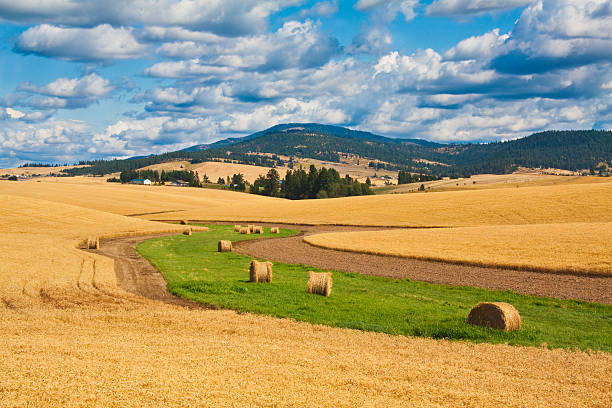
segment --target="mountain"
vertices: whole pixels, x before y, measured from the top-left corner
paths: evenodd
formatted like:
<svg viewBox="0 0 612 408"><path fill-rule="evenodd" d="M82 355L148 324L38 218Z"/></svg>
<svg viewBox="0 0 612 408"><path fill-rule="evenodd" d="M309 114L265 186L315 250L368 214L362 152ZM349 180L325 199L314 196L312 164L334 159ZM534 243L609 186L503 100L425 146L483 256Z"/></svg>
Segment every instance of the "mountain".
<svg viewBox="0 0 612 408"><path fill-rule="evenodd" d="M138 169L150 165L175 160L188 160L194 163L209 161L223 161L271 167L291 164L291 158L311 158L329 162L339 162L347 156L357 156L376 169L398 170L438 176L454 176L484 173L510 173L518 167L541 168L555 168L576 171L600 169L604 174L612 163L612 132L595 130L551 131L542 132L512 141L481 144L441 144L418 139L390 138L370 133L330 125L293 123L278 125L242 138L231 138L208 145L197 145L180 151L123 160L80 162L92 167L66 170L67 174L107 174L113 172Z"/></svg>
<svg viewBox="0 0 612 408"><path fill-rule="evenodd" d="M250 135L238 138L229 138L218 141L211 144L201 144L192 146L182 150L189 152L232 145L256 139L269 134L279 133L294 134L312 133L333 136L348 139L357 139L377 142L382 143L409 144L431 147L440 147L445 145L421 139L391 138L374 134L370 132L359 131L350 129L343 127L313 123L289 123L276 125L262 131L257 132Z"/></svg>

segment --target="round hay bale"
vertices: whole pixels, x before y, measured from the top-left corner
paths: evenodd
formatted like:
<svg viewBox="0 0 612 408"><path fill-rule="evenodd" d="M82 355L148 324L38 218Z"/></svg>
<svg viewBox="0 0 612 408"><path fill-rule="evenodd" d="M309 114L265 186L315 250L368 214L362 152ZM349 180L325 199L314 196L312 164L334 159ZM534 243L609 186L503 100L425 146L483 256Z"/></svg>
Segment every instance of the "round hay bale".
<svg viewBox="0 0 612 408"><path fill-rule="evenodd" d="M262 226L255 226L253 232L257 234L264 234L264 230Z"/></svg>
<svg viewBox="0 0 612 408"><path fill-rule="evenodd" d="M248 224L248 226L247 226L249 230L250 233L253 233L254 231L254 227L256 227L252 224Z"/></svg>
<svg viewBox="0 0 612 408"><path fill-rule="evenodd" d="M232 250L232 242L228 240L220 240L218 243L218 252L231 252Z"/></svg>
<svg viewBox="0 0 612 408"><path fill-rule="evenodd" d="M279 227L271 227L270 229L270 233L275 234L280 234L280 230Z"/></svg>
<svg viewBox="0 0 612 408"><path fill-rule="evenodd" d="M308 289L308 293L321 295L326 296L330 296L332 289L333 280L332 279L332 272L321 273L317 273L309 270L309 278L307 287Z"/></svg>
<svg viewBox="0 0 612 408"><path fill-rule="evenodd" d="M234 225L234 232L240 232L242 227L240 226L242 225Z"/></svg>
<svg viewBox="0 0 612 408"><path fill-rule="evenodd" d="M189 226L189 228L185 228L183 232L184 235L188 235L188 236L192 235L192 230Z"/></svg>
<svg viewBox="0 0 612 408"><path fill-rule="evenodd" d="M249 228L247 227L241 227L240 233L243 234L248 234L246 235L250 234Z"/></svg>
<svg viewBox="0 0 612 408"><path fill-rule="evenodd" d="M181 220L180 223L182 225L188 225L189 221L188 223L188 220Z"/></svg>
<svg viewBox="0 0 612 408"><path fill-rule="evenodd" d="M260 262L252 259L250 266L250 282L258 283L261 282L268 282L268 283L272 281L272 262Z"/></svg>
<svg viewBox="0 0 612 408"><path fill-rule="evenodd" d="M467 323L473 325L492 328L507 331L521 330L521 318L519 313L513 305L503 302L481 302L471 309L467 319Z"/></svg>
<svg viewBox="0 0 612 408"><path fill-rule="evenodd" d="M100 248L99 237L95 237L97 238L89 238L87 242L87 248L90 249L94 249L98 250Z"/></svg>

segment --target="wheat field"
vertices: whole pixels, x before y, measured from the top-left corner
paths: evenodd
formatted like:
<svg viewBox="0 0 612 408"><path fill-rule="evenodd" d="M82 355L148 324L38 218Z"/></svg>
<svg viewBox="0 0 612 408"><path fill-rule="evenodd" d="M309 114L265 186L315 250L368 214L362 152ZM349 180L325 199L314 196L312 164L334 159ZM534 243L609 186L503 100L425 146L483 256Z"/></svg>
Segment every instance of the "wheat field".
<svg viewBox="0 0 612 408"><path fill-rule="evenodd" d="M142 189L117 187L96 189L89 185L62 183L19 183L20 195L5 193L15 186L0 183L0 373L0 400L3 406L126 406L408 406L607 406L610 398L612 355L601 353L454 342L396 336L327 327L228 311L188 309L160 303L127 293L117 286L112 260L74 247L89 235L121 235L181 228L101 211L92 208L109 204L116 212L145 212L196 202L204 215L203 195L210 203L219 200L212 213L236 198L234 193L176 191L145 194ZM41 188L48 200L33 197L33 187ZM92 190L102 203L94 201Z"/></svg>
<svg viewBox="0 0 612 408"><path fill-rule="evenodd" d="M173 220L214 220L294 223L421 227L430 226L463 226L536 224L578 222L612 222L612 180L595 183L429 193L351 197L323 200L307 200L293 201L234 192L204 189L123 185L112 183L100 183L68 178L68 179L34 182L0 182L0 193L43 199L60 203L72 204L122 215L143 214L141 218Z"/></svg>
<svg viewBox="0 0 612 408"><path fill-rule="evenodd" d="M305 237L305 241L316 246L347 251L370 253L482 266L492 266L545 271L612 275L612 258L610 253L612 238L612 223L577 223L467 227L436 229L408 229L319 234Z"/></svg>

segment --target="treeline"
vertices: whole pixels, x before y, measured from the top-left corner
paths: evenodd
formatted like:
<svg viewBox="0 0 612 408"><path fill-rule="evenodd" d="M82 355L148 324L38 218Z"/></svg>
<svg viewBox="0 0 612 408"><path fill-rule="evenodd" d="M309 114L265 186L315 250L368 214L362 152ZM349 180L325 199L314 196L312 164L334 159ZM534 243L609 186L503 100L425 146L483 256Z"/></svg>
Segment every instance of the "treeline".
<svg viewBox="0 0 612 408"><path fill-rule="evenodd" d="M121 171L119 179L110 179L107 181L115 182L128 183L135 179L148 179L154 183L162 183L180 180L187 182L190 187L203 187L197 172L182 170L161 171L153 170L140 170L138 171L132 170Z"/></svg>
<svg viewBox="0 0 612 408"><path fill-rule="evenodd" d="M26 163L19 166L19 168L34 167L48 168L53 167L57 167L68 166L68 164L55 164L41 163L37 163L31 162L33 163Z"/></svg>
<svg viewBox="0 0 612 408"><path fill-rule="evenodd" d="M266 176L260 176L253 184L250 190L252 193L276 197L281 197L296 200L303 199L330 198L350 196L368 195L373 193L368 183L361 183L347 175L343 177L334 169L328 169L323 167L319 170L312 164L307 173L304 169L288 170L284 180L281 180L279 174L275 169L271 169Z"/></svg>
<svg viewBox="0 0 612 408"><path fill-rule="evenodd" d="M431 181L440 179L440 177L431 175L421 174L412 174L408 172L404 171L399 171L398 176L398 184L407 184L411 183Z"/></svg>

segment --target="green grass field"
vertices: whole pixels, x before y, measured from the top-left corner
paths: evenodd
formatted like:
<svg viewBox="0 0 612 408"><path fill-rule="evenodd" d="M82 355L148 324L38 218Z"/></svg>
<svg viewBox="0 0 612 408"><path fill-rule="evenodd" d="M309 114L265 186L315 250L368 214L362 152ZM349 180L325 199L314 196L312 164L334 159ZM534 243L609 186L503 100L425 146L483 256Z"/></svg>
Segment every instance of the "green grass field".
<svg viewBox="0 0 612 408"><path fill-rule="evenodd" d="M137 247L138 252L159 269L168 283L168 289L177 296L219 307L338 327L384 332L392 334L484 342L539 346L543 343L552 348L573 348L612 351L612 306L578 301L571 301L522 295L509 291L493 291L470 287L448 286L360 275L333 271L333 291L330 297L311 295L306 291L309 270L321 271L308 266L274 263L273 283L256 284L248 282L250 258L236 253L216 253L218 239L228 239L233 241L262 238L260 235L241 235L232 231L232 226L208 225L210 231L187 236L180 235L147 240ZM470 308L481 301L503 301L513 304L519 311L523 320L523 329L517 333L470 326L465 321ZM281 236L291 235L297 231L282 230ZM264 237L273 236L267 232Z"/></svg>

